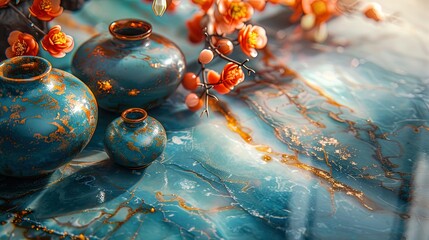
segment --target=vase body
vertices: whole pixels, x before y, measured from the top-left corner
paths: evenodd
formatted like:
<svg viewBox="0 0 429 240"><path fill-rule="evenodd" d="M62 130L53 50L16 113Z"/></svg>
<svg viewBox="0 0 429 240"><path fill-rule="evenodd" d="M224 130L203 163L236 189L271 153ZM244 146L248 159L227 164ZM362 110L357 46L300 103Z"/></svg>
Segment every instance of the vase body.
<svg viewBox="0 0 429 240"><path fill-rule="evenodd" d="M72 73L86 83L93 92L100 107L109 111L120 112L126 109L135 107L149 109L160 104L176 90L182 79L186 65L184 56L180 49L172 42L164 37L153 33L150 23L135 19L126 19L113 22L110 26L110 32L98 35L84 43L80 46L73 58Z"/></svg>
<svg viewBox="0 0 429 240"><path fill-rule="evenodd" d="M106 129L104 141L105 149L110 158L117 164L130 168L142 168L146 167L160 156L165 149L167 138L165 130L159 121L147 115L147 114L143 109L133 108L124 111L121 116L110 123Z"/></svg>
<svg viewBox="0 0 429 240"><path fill-rule="evenodd" d="M71 74L58 69L52 68L50 63L43 58L30 56L23 56L5 60L0 65L0 174L17 177L36 176L50 173L62 165L72 160L87 144L95 131L98 113L97 104L95 98L87 86Z"/></svg>

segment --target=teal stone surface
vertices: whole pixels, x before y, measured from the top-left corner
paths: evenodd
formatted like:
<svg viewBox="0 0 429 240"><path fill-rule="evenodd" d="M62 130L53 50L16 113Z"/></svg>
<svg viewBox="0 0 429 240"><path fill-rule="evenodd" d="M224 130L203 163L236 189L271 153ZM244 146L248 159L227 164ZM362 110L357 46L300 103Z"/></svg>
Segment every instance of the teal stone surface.
<svg viewBox="0 0 429 240"><path fill-rule="evenodd" d="M106 152L110 158L112 160L119 165L130 168L141 168L146 167L160 156L163 152L165 148L167 140L167 136L164 127L157 120L152 117L148 116L145 110L136 108L132 108L123 112L121 116L108 125L106 131L104 139L104 144Z"/></svg>
<svg viewBox="0 0 429 240"><path fill-rule="evenodd" d="M397 13L394 21L375 23L359 16L334 18L328 23L329 37L326 43L318 44L300 40L295 26L286 25L285 9L268 7L254 19L255 23L267 28L272 64L283 70L293 70L287 75L264 68L264 53L251 62L259 75L253 79L249 77L229 95L221 96L219 104L212 104L209 119L188 111L184 103L187 91L181 87L161 105L147 112L164 126L168 137L165 151L145 169L131 170L118 166L106 154L103 143L106 126L120 115L101 110L96 132L85 150L68 164L47 177L34 180L0 177L0 239L74 238L103 239L359 239L376 240L428 239L429 233L429 106L429 60L428 55L429 27L426 23L428 2L424 0L397 1L379 0L386 13ZM124 18L146 18L158 32L173 40L185 53L190 71L197 69L197 57L203 46L189 44L184 22L196 11L183 1L174 14L157 17L151 11L151 5L137 0L116 1L90 0L80 11L64 17L81 25L67 25L62 21L63 30L73 36L78 46L91 37L94 31L103 32L113 20ZM52 63L70 71L71 56ZM220 70L225 62L212 62L209 67Z"/></svg>
<svg viewBox="0 0 429 240"><path fill-rule="evenodd" d="M37 176L50 173L71 160L84 149L89 142L96 128L98 110L96 100L88 87L70 73L52 67L48 60L38 57L27 56L8 59L0 63L0 174L9 176L20 177Z"/></svg>
<svg viewBox="0 0 429 240"><path fill-rule="evenodd" d="M175 43L160 35L152 32L151 24L138 19L124 19L115 21L109 26L110 31L96 36L80 45L73 58L71 71L86 83L95 95L101 108L119 113L128 108L136 107L148 109L158 106L177 89L183 77L186 67L185 57L179 48Z"/></svg>

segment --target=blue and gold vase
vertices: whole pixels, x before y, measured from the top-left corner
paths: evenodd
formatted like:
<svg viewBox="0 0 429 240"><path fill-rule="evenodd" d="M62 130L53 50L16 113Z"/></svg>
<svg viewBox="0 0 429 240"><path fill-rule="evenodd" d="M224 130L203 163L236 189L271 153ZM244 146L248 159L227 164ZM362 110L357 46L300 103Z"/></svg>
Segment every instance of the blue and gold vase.
<svg viewBox="0 0 429 240"><path fill-rule="evenodd" d="M111 159L118 164L130 168L142 168L146 167L161 155L165 148L167 140L166 132L160 122L149 116L145 110L138 108L131 108L124 111L121 116L113 121L106 129L104 141L105 149Z"/></svg>
<svg viewBox="0 0 429 240"><path fill-rule="evenodd" d="M5 60L0 65L0 174L10 176L20 177L41 175L49 173L68 162L82 150L90 140L96 128L98 111L95 98L87 86L74 76L64 71L53 68L47 60L39 57L29 56L22 56Z"/></svg>
<svg viewBox="0 0 429 240"><path fill-rule="evenodd" d="M160 104L178 88L186 68L185 58L178 46L164 37L152 32L152 26L147 22L136 19L124 19L113 22L109 27L110 33L100 34L82 44L74 55L72 63L72 72L89 86L95 95L101 108L119 113L126 109L134 107L149 109Z"/></svg>

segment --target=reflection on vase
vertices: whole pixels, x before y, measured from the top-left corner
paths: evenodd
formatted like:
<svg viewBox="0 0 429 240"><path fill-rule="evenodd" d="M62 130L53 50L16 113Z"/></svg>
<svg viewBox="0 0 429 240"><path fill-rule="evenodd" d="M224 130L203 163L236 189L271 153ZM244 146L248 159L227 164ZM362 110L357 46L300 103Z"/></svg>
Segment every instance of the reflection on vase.
<svg viewBox="0 0 429 240"><path fill-rule="evenodd" d="M49 173L69 161L75 156L86 146L95 130L97 121L98 112L96 100L90 90L78 79L69 73L53 68L48 61L40 57L22 56L3 61L0 65L0 165L0 174L11 176L35 176Z"/></svg>
<svg viewBox="0 0 429 240"><path fill-rule="evenodd" d="M186 66L184 55L174 43L162 36L152 33L152 28L149 23L136 19L126 19L113 22L109 27L110 33L98 35L84 43L77 51L73 59L72 66L73 73L87 84L94 93L101 108L111 111L120 112L128 108L137 107L148 109L158 105L174 92L180 83Z"/></svg>

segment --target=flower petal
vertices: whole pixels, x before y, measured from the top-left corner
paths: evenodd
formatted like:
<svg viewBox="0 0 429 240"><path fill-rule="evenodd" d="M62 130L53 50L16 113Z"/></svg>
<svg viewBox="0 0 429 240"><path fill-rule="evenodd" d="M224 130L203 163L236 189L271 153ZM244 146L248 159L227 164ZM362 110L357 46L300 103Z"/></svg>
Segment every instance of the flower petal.
<svg viewBox="0 0 429 240"><path fill-rule="evenodd" d="M11 58L15 56L15 54L12 50L12 47L8 47L5 52L5 54L7 58Z"/></svg>
<svg viewBox="0 0 429 240"><path fill-rule="evenodd" d="M16 31L12 31L9 35L8 40L9 45L13 45L15 42L19 40L19 35L23 33L22 32L15 30Z"/></svg>
<svg viewBox="0 0 429 240"><path fill-rule="evenodd" d="M51 3L53 7L60 6L61 2L61 0L51 0Z"/></svg>
<svg viewBox="0 0 429 240"><path fill-rule="evenodd" d="M64 52L60 52L58 53L50 53L51 55L52 56L56 58L61 58L65 56L66 54Z"/></svg>
<svg viewBox="0 0 429 240"><path fill-rule="evenodd" d="M63 13L63 8L61 7L55 11L52 11L48 13L48 15L54 18L55 17L57 17Z"/></svg>
<svg viewBox="0 0 429 240"><path fill-rule="evenodd" d="M68 53L73 50L74 46L74 41L72 37L71 36L67 36L67 43L68 47L63 50L64 52Z"/></svg>

